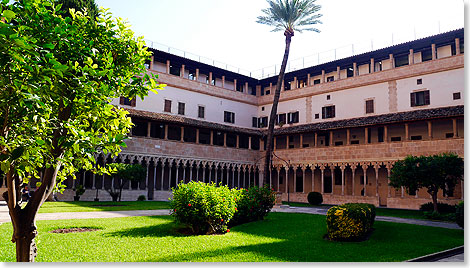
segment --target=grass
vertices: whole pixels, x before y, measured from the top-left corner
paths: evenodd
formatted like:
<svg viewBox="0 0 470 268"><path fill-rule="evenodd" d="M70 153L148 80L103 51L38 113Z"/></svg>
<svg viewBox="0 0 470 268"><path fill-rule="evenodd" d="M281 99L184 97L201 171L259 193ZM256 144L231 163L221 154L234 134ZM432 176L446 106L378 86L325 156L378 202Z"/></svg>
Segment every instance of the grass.
<svg viewBox="0 0 470 268"><path fill-rule="evenodd" d="M397 217L402 218L414 219L418 219L429 220L424 215L422 211L417 210L397 209L390 208L386 208L378 207L380 208L376 208L376 215L379 216ZM327 209L333 206L334 205L328 205L322 204L318 206L313 206L307 203L290 202L290 206L305 207L315 207L320 208ZM288 203L283 201L283 205Z"/></svg>
<svg viewBox="0 0 470 268"><path fill-rule="evenodd" d="M360 242L333 242L322 239L326 231L325 216L306 214L270 213L264 221L249 223L231 228L230 232L224 235L198 236L184 236L177 232L178 225L174 223L171 216L135 217L104 219L93 219L46 221L38 221L38 256L36 260L42 262L392 262L401 261L459 246L464 244L464 231L424 226L384 222L375 222L374 226L375 230L368 241ZM0 262L9 262L15 260L14 244L10 242L11 236L11 223L0 224ZM59 234L49 233L51 230L72 227L88 227L102 229L94 232Z"/></svg>
<svg viewBox="0 0 470 268"><path fill-rule="evenodd" d="M83 212L106 211L117 211L140 210L150 210L165 209L169 209L169 202L161 201L133 201L111 202L77 201L79 202L54 202L46 202L40 207L39 213L45 213L68 212Z"/></svg>

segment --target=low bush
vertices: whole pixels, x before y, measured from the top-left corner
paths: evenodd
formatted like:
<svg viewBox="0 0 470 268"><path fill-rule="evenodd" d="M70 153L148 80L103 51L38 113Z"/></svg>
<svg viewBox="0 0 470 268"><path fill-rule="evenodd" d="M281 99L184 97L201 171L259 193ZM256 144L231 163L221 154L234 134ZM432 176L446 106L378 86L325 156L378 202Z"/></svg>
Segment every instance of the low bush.
<svg viewBox="0 0 470 268"><path fill-rule="evenodd" d="M438 212L432 211L424 211L423 213L424 215L427 219L443 221L455 221L455 213L447 213L443 214Z"/></svg>
<svg viewBox="0 0 470 268"><path fill-rule="evenodd" d="M262 187L255 186L248 188L244 189L234 190L235 194L235 199L237 207L237 211L229 225L233 226L253 221L262 220L271 210L274 205L275 200L276 196L274 191L267 186Z"/></svg>
<svg viewBox="0 0 470 268"><path fill-rule="evenodd" d="M327 224L328 238L332 240L343 241L359 241L365 239L372 229L375 219L376 212L375 211L375 206L368 204L350 203L333 207L328 210L327 215Z"/></svg>
<svg viewBox="0 0 470 268"><path fill-rule="evenodd" d="M192 230L194 234L202 234L223 233L227 232L227 225L232 218L236 210L236 205L234 197L236 190L231 190L226 186L221 185L217 187L214 183L208 184L201 182L192 182L186 184L182 182L176 188L172 188L173 193L173 197L170 201L171 215L179 222L188 225Z"/></svg>
<svg viewBox="0 0 470 268"><path fill-rule="evenodd" d="M146 196L144 195L139 195L137 199L137 201L145 201L146 200Z"/></svg>
<svg viewBox="0 0 470 268"><path fill-rule="evenodd" d="M440 214L455 213L456 211L455 205L451 205L443 203L438 202L437 204L438 208L438 211ZM431 213L434 209L433 203L431 202L427 202L429 203L425 203L420 206L420 211L431 211Z"/></svg>
<svg viewBox="0 0 470 268"><path fill-rule="evenodd" d="M456 209L455 218L456 222L460 227L464 228L464 201L461 201L457 206L456 204Z"/></svg>
<svg viewBox="0 0 470 268"><path fill-rule="evenodd" d="M307 197L308 203L311 205L319 205L323 202L323 198L321 193L317 192L310 192Z"/></svg>

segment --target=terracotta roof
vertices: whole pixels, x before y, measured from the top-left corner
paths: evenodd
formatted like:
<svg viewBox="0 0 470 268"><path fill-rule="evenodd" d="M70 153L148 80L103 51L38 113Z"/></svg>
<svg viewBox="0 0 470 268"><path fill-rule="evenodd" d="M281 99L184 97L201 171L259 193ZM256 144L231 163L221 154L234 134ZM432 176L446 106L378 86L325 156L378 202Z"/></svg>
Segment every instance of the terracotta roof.
<svg viewBox="0 0 470 268"><path fill-rule="evenodd" d="M273 131L275 135L295 134L304 132L317 131L322 131L354 127L361 127L374 125L398 123L429 119L446 118L460 116L464 116L464 105L429 109L423 109L412 111L371 116L325 122L298 125L296 126L277 128ZM253 129L226 125L218 123L209 122L180 116L167 114L144 111L134 109L122 108L128 111L133 116L168 123L176 123L189 126L219 130L229 132L241 133L251 135L262 136L266 135L267 129Z"/></svg>
<svg viewBox="0 0 470 268"><path fill-rule="evenodd" d="M413 111L394 113L356 118L309 124L305 124L291 127L276 128L274 132L275 135L292 134L312 131L336 129L355 127L367 126L381 124L386 124L421 120L428 119L445 118L447 117L464 116L464 105L459 106L457 106L429 109L422 109Z"/></svg>
<svg viewBox="0 0 470 268"><path fill-rule="evenodd" d="M122 108L130 113L131 115L136 117L150 119L162 122L171 123L178 123L183 125L203 128L207 128L219 130L229 132L243 133L244 134L261 136L263 134L261 130L232 126L216 123L199 120L180 116L161 113L150 112L127 108L121 107Z"/></svg>

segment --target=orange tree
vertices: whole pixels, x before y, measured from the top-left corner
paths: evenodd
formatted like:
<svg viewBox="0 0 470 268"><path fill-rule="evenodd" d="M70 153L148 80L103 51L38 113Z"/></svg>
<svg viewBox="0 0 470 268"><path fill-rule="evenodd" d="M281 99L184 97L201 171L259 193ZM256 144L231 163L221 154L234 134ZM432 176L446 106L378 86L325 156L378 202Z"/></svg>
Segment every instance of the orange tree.
<svg viewBox="0 0 470 268"><path fill-rule="evenodd" d="M54 190L61 191L64 187L62 183L67 177L72 177L80 169L106 171L95 162L94 154L101 153L117 155L132 125L127 112L110 104L110 100L123 96L130 98L139 97L144 98L150 90L155 91L163 86L156 83L155 77L146 74L145 64L151 54L144 46L143 37L135 38L128 25L120 19L113 19L109 12L101 10L94 21L84 12L69 10L67 15L54 0L28 0L16 1L0 0L0 100L0 167L6 178L7 190L3 196L7 202L13 228L12 242L16 243L17 261L34 261L37 251L34 240L37 235L35 220L39 208ZM33 177L39 180L35 193L26 205L21 205L21 186Z"/></svg>

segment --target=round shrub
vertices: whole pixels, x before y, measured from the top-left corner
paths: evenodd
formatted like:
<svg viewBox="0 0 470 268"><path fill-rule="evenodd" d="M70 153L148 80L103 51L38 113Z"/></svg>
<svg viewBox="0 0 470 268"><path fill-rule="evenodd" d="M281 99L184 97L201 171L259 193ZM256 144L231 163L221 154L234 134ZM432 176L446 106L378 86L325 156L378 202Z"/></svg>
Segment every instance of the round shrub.
<svg viewBox="0 0 470 268"><path fill-rule="evenodd" d="M372 231L372 227L375 220L375 206L368 204L349 203L342 205L333 207L328 210L327 215L327 226L328 238L332 240L343 241L358 241L362 240Z"/></svg>
<svg viewBox="0 0 470 268"><path fill-rule="evenodd" d="M464 201L462 201L457 205L456 206L456 211L455 216L456 222L460 227L464 228Z"/></svg>
<svg viewBox="0 0 470 268"><path fill-rule="evenodd" d="M456 212L456 208L455 205L451 205L444 203L437 202L438 210L438 212L441 214L454 213ZM429 203L425 203L420 206L420 211L428 211L432 212L434 209L434 207L432 202L427 202Z"/></svg>
<svg viewBox="0 0 470 268"><path fill-rule="evenodd" d="M176 188L172 188L173 193L173 197L170 201L171 215L179 222L188 225L192 230L194 234L201 234L224 233L227 231L227 225L234 215L236 208L236 204L234 198L234 192L230 190L227 186L222 186L217 187L214 183L208 184L201 182L192 182L186 184L182 182L178 184Z"/></svg>
<svg viewBox="0 0 470 268"><path fill-rule="evenodd" d="M237 210L230 224L232 226L254 221L262 220L271 210L274 205L276 196L274 191L267 186L262 187L254 186L249 188L244 189L234 190L235 194L235 199L237 206Z"/></svg>
<svg viewBox="0 0 470 268"><path fill-rule="evenodd" d="M146 200L146 196L144 195L139 195L137 199L137 201L145 201Z"/></svg>
<svg viewBox="0 0 470 268"><path fill-rule="evenodd" d="M323 198L321 193L317 192L310 192L307 197L307 199L310 205L319 205L323 202Z"/></svg>

